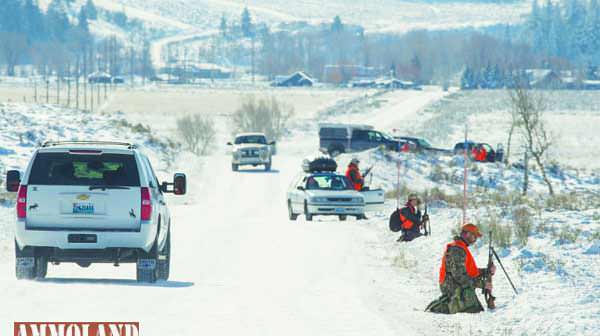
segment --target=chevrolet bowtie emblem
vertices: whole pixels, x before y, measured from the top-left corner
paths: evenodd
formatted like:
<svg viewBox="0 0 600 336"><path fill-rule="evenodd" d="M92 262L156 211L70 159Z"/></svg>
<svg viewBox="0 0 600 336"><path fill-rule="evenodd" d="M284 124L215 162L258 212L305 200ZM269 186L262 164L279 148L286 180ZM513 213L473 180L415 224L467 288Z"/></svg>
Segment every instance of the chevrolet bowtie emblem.
<svg viewBox="0 0 600 336"><path fill-rule="evenodd" d="M78 200L85 201L89 199L90 197L89 195L85 194L81 194L77 196L77 198Z"/></svg>

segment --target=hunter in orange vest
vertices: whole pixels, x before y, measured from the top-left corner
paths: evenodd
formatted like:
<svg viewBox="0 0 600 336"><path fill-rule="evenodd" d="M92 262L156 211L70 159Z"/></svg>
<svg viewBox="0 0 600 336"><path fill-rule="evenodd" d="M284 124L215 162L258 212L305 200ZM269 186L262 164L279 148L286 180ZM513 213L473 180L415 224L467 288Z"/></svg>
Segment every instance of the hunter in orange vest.
<svg viewBox="0 0 600 336"><path fill-rule="evenodd" d="M421 212L417 208L420 203L420 200L416 194L410 194L407 202L405 206L399 210L399 214L401 225L402 236L397 241L411 241L418 237L423 235L420 230L422 223L428 220L428 215L421 216Z"/></svg>
<svg viewBox="0 0 600 336"><path fill-rule="evenodd" d="M474 243L481 235L478 227L472 224L464 224L462 228L460 236L454 238L453 242L447 244L441 263L439 277L440 289L442 293L441 297L431 303L426 310L436 313L443 313L450 314L462 312L471 313L477 313L484 310L476 295L475 288L485 288L491 291L493 286L491 282L485 282L484 279L489 279L486 268L478 268L474 259L468 247ZM494 275L496 269L493 263L489 269L489 275Z"/></svg>
<svg viewBox="0 0 600 336"><path fill-rule="evenodd" d="M362 191L364 184L364 180L361 174L358 166L359 162L359 160L355 158L353 158L348 166L345 176L349 179L352 184L353 188L358 191Z"/></svg>

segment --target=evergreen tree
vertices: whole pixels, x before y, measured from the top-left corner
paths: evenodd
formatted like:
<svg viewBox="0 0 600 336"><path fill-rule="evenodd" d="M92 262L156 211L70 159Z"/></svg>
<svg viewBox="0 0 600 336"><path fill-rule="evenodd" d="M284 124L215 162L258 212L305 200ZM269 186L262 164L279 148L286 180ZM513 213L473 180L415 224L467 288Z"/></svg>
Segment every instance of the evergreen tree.
<svg viewBox="0 0 600 336"><path fill-rule="evenodd" d="M252 22L250 14L247 8L248 7L245 7L242 13L241 20L241 30L244 37L251 37L253 32Z"/></svg>
<svg viewBox="0 0 600 336"><path fill-rule="evenodd" d="M460 86L461 84L461 89L466 90L473 89L475 88L474 81L474 76L473 72L469 66L467 66L463 72L461 79Z"/></svg>
<svg viewBox="0 0 600 336"><path fill-rule="evenodd" d="M585 39L587 50L592 57L599 56L600 50L600 7L597 0L591 0L587 12L584 30L585 32Z"/></svg>
<svg viewBox="0 0 600 336"><path fill-rule="evenodd" d="M340 17L339 16L335 16L333 22L331 26L331 31L334 33L339 33L343 31L343 24Z"/></svg>
<svg viewBox="0 0 600 336"><path fill-rule="evenodd" d="M226 38L227 36L227 22L224 12L221 17L220 24L220 33L223 38Z"/></svg>
<svg viewBox="0 0 600 336"><path fill-rule="evenodd" d="M23 32L24 30L22 25L24 20L23 8L21 4L20 0L3 0L4 4L0 5L0 31L5 32Z"/></svg>
<svg viewBox="0 0 600 336"><path fill-rule="evenodd" d="M532 35L532 41L531 41L534 51L538 51L542 50L543 46L543 40L542 25L543 27L542 19L542 15L537 0L532 0L532 8L531 13L528 24L530 30Z"/></svg>
<svg viewBox="0 0 600 336"><path fill-rule="evenodd" d="M23 10L24 26L24 30L30 40L42 40L46 38L45 34L44 19L43 15L40 10L38 6L31 0L25 0Z"/></svg>
<svg viewBox="0 0 600 336"><path fill-rule="evenodd" d="M84 34L89 34L89 26L87 14L87 11L82 7L79 12L78 17L78 24L77 26L80 32Z"/></svg>
<svg viewBox="0 0 600 336"><path fill-rule="evenodd" d="M53 0L50 4L48 8L47 15L47 22L49 30L51 33L52 37L60 41L65 41L67 33L70 27L70 26L65 5L61 0Z"/></svg>
<svg viewBox="0 0 600 336"><path fill-rule="evenodd" d="M86 15L89 20L97 20L97 10L92 0L87 0L86 4L85 5Z"/></svg>

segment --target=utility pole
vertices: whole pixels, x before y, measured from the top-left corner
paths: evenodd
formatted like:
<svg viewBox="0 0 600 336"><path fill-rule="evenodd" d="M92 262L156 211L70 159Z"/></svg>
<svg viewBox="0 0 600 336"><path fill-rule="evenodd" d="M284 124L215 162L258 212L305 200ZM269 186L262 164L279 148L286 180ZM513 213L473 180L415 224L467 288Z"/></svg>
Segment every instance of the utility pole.
<svg viewBox="0 0 600 336"><path fill-rule="evenodd" d="M468 176L467 171L467 163L468 157L467 153L468 149L467 145L468 127L465 123L465 129L464 150L464 154L463 177L464 181L463 190L463 224L467 224L467 186L468 188L467 180Z"/></svg>

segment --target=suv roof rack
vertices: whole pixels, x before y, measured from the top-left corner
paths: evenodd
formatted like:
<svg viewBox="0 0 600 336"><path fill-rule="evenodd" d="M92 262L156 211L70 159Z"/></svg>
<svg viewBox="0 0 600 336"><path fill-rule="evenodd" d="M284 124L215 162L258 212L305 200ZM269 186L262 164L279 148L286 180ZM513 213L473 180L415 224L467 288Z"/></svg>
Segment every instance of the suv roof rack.
<svg viewBox="0 0 600 336"><path fill-rule="evenodd" d="M77 145L109 145L124 146L130 149L134 149L138 147L134 144L123 142L101 141L47 141L42 144L41 148L42 147L47 147L72 144Z"/></svg>

